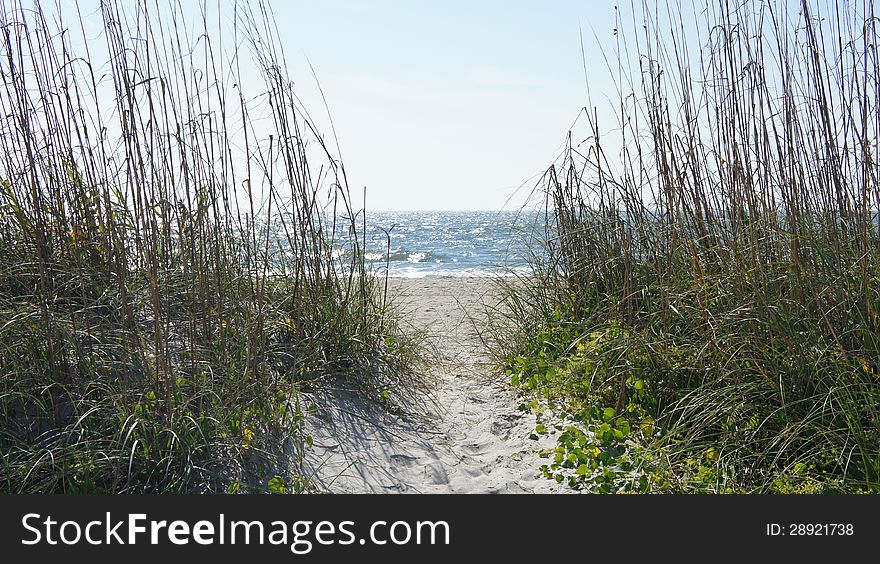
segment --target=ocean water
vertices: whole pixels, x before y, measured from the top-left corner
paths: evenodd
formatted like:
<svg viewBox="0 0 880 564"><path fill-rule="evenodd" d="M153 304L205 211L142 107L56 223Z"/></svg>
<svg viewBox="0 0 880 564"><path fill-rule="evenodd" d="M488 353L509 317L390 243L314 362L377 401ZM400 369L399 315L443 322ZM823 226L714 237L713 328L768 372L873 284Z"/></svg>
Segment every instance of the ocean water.
<svg viewBox="0 0 880 564"><path fill-rule="evenodd" d="M367 219L365 260L377 272L384 273L387 266L389 277L454 276L482 276L505 275L527 270L526 258L538 237L543 234L543 214L524 211L419 211L367 212Z"/></svg>

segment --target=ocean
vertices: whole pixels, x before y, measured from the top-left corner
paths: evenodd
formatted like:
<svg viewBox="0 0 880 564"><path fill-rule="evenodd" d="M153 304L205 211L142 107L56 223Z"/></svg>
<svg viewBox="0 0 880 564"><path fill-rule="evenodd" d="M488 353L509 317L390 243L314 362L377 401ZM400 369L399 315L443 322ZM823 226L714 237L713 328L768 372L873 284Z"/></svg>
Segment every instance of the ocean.
<svg viewBox="0 0 880 564"><path fill-rule="evenodd" d="M365 260L377 272L384 273L387 266L389 277L454 276L488 276L507 275L528 270L526 259L535 242L543 233L543 214L527 211L368 211L367 219Z"/></svg>

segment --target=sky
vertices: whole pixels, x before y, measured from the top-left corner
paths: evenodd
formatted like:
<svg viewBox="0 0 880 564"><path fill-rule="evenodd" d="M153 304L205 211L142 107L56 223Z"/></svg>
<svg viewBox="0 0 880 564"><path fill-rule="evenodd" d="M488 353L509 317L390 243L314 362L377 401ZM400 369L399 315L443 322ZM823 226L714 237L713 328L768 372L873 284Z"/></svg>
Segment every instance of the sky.
<svg viewBox="0 0 880 564"><path fill-rule="evenodd" d="M595 108L608 157L618 152L619 101L632 104L629 84L618 89L606 60L617 61L618 40L644 39L643 22L639 0L618 6L614 1L556 0L532 1L518 0L264 0L271 5L295 91L321 135L340 150L349 186L358 202L365 187L368 210L484 210L517 209L529 195L540 177L561 153L571 129L576 144L590 134L583 128L582 108ZM647 2L664 34L673 26L686 37L687 52L699 53L700 43L694 29L711 27L710 2ZM200 43L200 1L227 25L235 19L234 0L156 0L157 10L182 5L195 45ZM68 18L77 3L84 15L85 37L99 42L102 30L98 0L62 0ZM641 62L634 48L623 58L635 75ZM242 90L250 93L262 83L258 68L249 70L254 80ZM801 4L781 2L794 12Z"/></svg>
<svg viewBox="0 0 880 564"><path fill-rule="evenodd" d="M584 63L591 78L590 88L594 97L613 87L604 74L605 66L597 40L608 42L613 38L615 16L612 2L556 1L484 1L296 0L272 2L289 66L300 97L326 135L332 133L310 65L327 102L351 188L359 192L365 185L368 208L376 210L507 209L518 207L538 176L553 162L581 108L587 105ZM582 28L586 58L582 57L580 33Z"/></svg>

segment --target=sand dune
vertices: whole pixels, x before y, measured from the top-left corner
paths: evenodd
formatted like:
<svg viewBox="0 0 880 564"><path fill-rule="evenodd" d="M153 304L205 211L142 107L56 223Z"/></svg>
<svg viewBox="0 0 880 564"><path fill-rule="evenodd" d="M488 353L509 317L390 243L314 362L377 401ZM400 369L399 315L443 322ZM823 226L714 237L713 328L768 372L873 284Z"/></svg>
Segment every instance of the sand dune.
<svg viewBox="0 0 880 564"><path fill-rule="evenodd" d="M489 367L467 314L478 315L480 301L488 298L492 286L483 278L426 277L418 279L396 278L389 281L389 292L410 311L412 324L428 330L442 357L429 376L436 378L435 403L424 415L404 417L386 414L379 406L365 406L355 395L341 391L329 392L321 404L336 406L309 419L306 426L316 441L304 465L320 486L332 492L349 493L506 493L553 492L563 488L539 476L539 467L544 461L537 456L536 450L552 445L552 438L530 439L535 425L535 416L517 410L516 393Z"/></svg>

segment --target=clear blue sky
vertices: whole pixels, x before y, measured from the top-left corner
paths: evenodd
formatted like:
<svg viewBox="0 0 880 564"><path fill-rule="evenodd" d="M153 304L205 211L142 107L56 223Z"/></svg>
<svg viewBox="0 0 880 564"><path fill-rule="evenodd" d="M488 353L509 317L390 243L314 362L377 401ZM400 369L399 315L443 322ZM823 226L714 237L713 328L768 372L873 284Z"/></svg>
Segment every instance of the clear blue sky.
<svg viewBox="0 0 880 564"><path fill-rule="evenodd" d="M306 60L312 63L328 102L352 189L367 186L367 204L371 209L500 209L518 187L546 169L558 152L568 130L587 100L578 25L583 28L593 98L610 88L593 31L604 41L613 41L614 5L610 2L562 1L499 1L287 0L272 2L293 77L310 112L328 135L330 130Z"/></svg>
<svg viewBox="0 0 880 564"><path fill-rule="evenodd" d="M584 106L596 107L608 157L614 159L619 96L604 57L615 60L617 15L616 2L564 0L527 1L523 0L268 0L276 18L290 73L299 95L319 131L328 138L333 134L312 68L327 100L350 185L359 201L361 187L367 186L367 207L374 210L431 209L515 209L561 150L567 134ZM697 26L706 31L706 3L697 1L647 3L664 32L672 25L689 37ZM639 12L640 1L621 5L622 36L645 41ZM101 25L96 19L98 0L77 0L83 8L87 36L99 38ZM222 21L231 22L233 0L207 0L210 13L219 5ZM198 15L197 0L180 0L188 13ZM636 74L639 63L632 49L625 58ZM829 13L834 0L810 0ZM699 46L693 35L684 51L698 53ZM580 127L573 134L576 143L590 133ZM795 16L800 3L782 3ZM168 9L164 0L159 0L160 9ZM69 8L76 0L62 0Z"/></svg>

